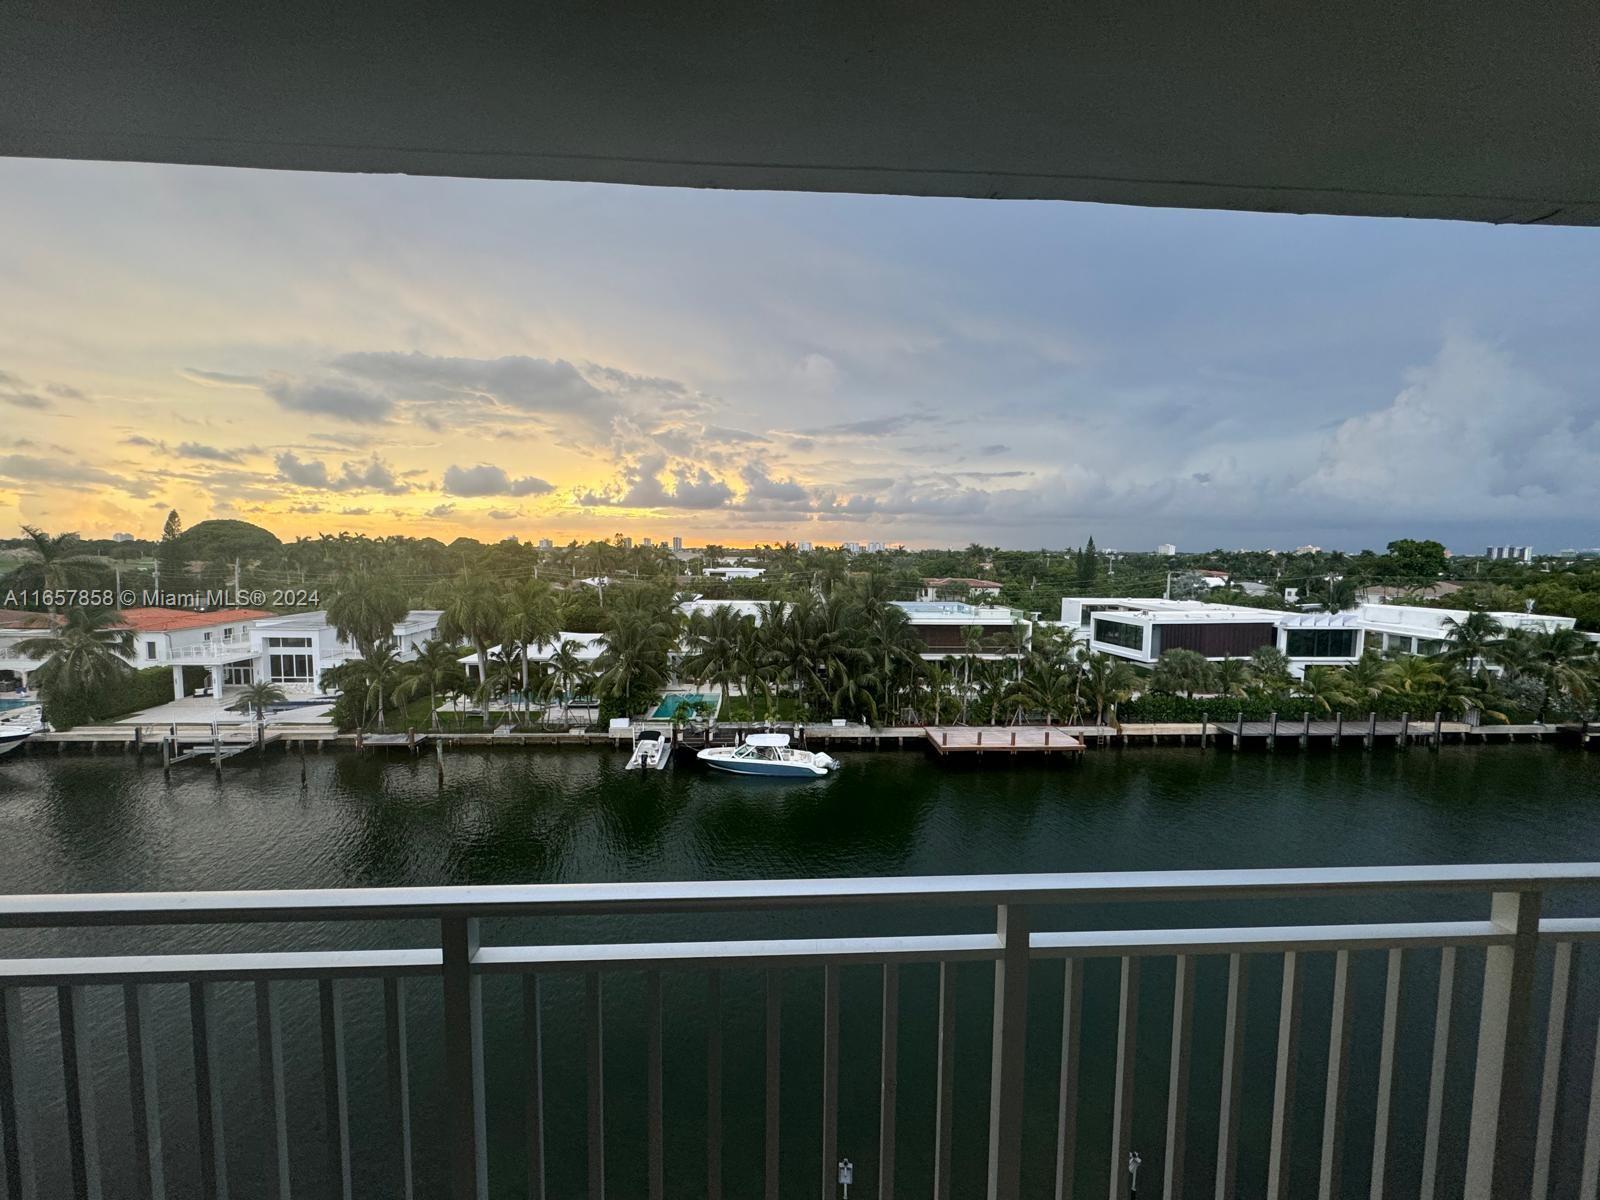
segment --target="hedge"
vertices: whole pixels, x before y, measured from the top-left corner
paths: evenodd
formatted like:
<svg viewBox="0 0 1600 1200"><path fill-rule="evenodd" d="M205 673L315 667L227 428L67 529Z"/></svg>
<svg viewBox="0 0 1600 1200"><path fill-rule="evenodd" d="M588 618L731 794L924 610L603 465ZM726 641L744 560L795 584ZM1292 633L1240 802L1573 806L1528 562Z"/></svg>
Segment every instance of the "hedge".
<svg viewBox="0 0 1600 1200"><path fill-rule="evenodd" d="M1305 697L1234 697L1212 696L1191 698L1164 694L1147 694L1118 706L1118 719L1127 723L1164 722L1198 723L1204 716L1214 723L1237 721L1241 716L1248 721L1267 720L1274 711L1282 719L1300 720L1309 712L1314 720L1333 716ZM1407 709L1404 698L1384 696L1353 705L1344 712L1345 718L1356 719L1375 711L1382 717L1398 717ZM1412 717L1432 717L1431 713L1412 711Z"/></svg>
<svg viewBox="0 0 1600 1200"><path fill-rule="evenodd" d="M57 731L67 731L79 725L100 723L121 718L172 700L172 673L168 666L131 671L124 681L110 694L94 697L85 695L65 694L58 696L46 694L43 701L44 717Z"/></svg>

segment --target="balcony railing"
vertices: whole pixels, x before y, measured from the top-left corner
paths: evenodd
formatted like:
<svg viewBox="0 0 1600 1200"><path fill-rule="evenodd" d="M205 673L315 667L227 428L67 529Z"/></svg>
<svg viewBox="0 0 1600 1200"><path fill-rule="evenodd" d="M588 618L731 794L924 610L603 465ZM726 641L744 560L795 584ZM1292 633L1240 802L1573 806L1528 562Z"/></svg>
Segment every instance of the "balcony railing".
<svg viewBox="0 0 1600 1200"><path fill-rule="evenodd" d="M352 1196L352 1131L345 998L349 979L381 982L382 1129L396 1197L414 1194L411 1053L421 1041L442 1050L443 1176L456 1200L490 1195L484 982L518 976L522 1076L518 1175L540 1199L557 1156L581 1157L590 1200L608 1191L602 992L620 974L642 975L644 1176L615 1194L661 1196L752 1194L723 1186L724 1076L761 1077L763 1195L778 1196L786 1114L815 1105L821 1121L812 1195L835 1196L840 1127L841 973L870 969L882 997L873 1178L856 1178L857 1195L894 1197L901 1139L931 1159L933 1196L952 1196L952 1155L977 1151L954 1137L957 972L961 963L992 963L986 1194L993 1200L1047 1193L1023 1183L1053 1175L1055 1197L1071 1196L1090 1154L1109 1170L1111 1196L1127 1195L1129 1153L1144 1154L1143 1196L1260 1194L1239 1184L1244 1141L1265 1153L1265 1195L1282 1200L1315 1163L1316 1195L1350 1195L1343 1176L1359 1171L1364 1196L1400 1195L1391 1178L1421 1178L1407 1194L1441 1198L1447 1172L1468 1198L1550 1196L1558 1165L1591 1197L1600 1178L1600 1058L1578 1065L1574 1028L1594 1000L1578 987L1577 946L1600 936L1600 918L1546 915L1546 895L1581 904L1600 883L1600 864L1552 864L183 893L0 897L0 938L48 938L55 956L0 959L0 1145L6 1198L41 1197L40 1127L59 1113L73 1194L100 1196L102 1159L132 1166L142 1196L167 1196L165 1171L183 1158L205 1197L228 1194L227 1127L240 1121L265 1142L263 1194L288 1197L292 1160L308 1150L291 1142L282 1007L292 980L315 985L323 1154L334 1195ZM1411 917L1417 904L1480 908L1471 919L1213 927L1045 929L1047 913L1069 927L1112 910L1124 916L1206 906L1271 915L1294 905L1344 905ZM548 1146L543 984L574 972L581 981L582 1139ZM887 934L647 942L596 939L605 921L773 922L803 912L820 921L869 914L901 929ZM663 975L703 975L703 1111L667 1105ZM900 1115L902 966L937 964L937 1017L926 1045L933 1121L912 1129ZM780 1070L784 995L779 972L792 967L821 973L820 1088L801 1094ZM297 923L386 936L401 922L427 922L437 939L412 948L257 950L238 948L251 925ZM1101 959L1116 960L1114 1065L1103 1094L1086 1093L1085 979ZM228 1110L222 1056L219 991L242 982L252 989L250 1111ZM723 980L752 967L762 974L762 1055L724 1058ZM192 1058L194 1138L164 1143L156 1044L180 1040ZM94 955L86 943L142 926L197 926L210 948L200 952ZM1247 1072L1247 979L1266 973L1278 982L1271 1074ZM1139 1047L1141 1000L1170 961L1170 1052L1155 1081ZM1219 1066L1204 1125L1215 1130L1215 1156L1188 1147L1196 1054ZM1425 1110L1407 1114L1421 1138L1396 1135L1406 1042L1428 1065ZM484 921L547 919L582 936L528 944L484 943ZM95 1117L108 1057L124 1075L130 1112L113 1145ZM1455 1103L1446 1075L1476 1007L1468 1100ZM1312 1060L1321 1076L1320 1139L1306 1138L1299 1070ZM1431 967L1426 1048L1401 998ZM703 1155L667 1157L669 1123L703 1124ZM1381 1000L1358 1022L1357 961L1382 969ZM1208 957L1217 955L1217 994L1213 1020L1197 1017L1197 977ZM1165 1080L1164 1118L1136 1128L1136 1090ZM432 988L440 1002L427 1029L407 1020L407 988ZM1448 1163L1442 1130L1455 1105L1468 1132L1461 1161ZM924 932L973 908L989 912L985 932ZM1078 1145L1084 1107L1109 1114L1109 1135ZM121 996L114 1040L85 1015ZM1312 999L1326 1044L1302 1037ZM153 1004L153 992L179 985L187 1004ZM1586 1118L1557 1108L1576 1089L1586 1098ZM1481 986L1469 988L1466 964L1482 952ZM1039 1113L1040 1075L1049 1075L1049 1112ZM1028 1017L1047 993L1048 1029ZM1582 1128L1581 1147L1560 1142L1559 1129Z"/></svg>

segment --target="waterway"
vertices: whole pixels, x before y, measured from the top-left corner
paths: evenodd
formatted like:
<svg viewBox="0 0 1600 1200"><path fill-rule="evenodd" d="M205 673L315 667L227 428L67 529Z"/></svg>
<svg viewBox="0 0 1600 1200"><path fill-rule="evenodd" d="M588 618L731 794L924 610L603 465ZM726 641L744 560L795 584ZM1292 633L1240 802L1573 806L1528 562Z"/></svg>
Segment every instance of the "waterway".
<svg viewBox="0 0 1600 1200"><path fill-rule="evenodd" d="M241 756L216 776L207 765L163 772L125 757L15 755L0 761L0 893L783 877L1600 859L1600 755L1523 745L1267 754L1188 747L1089 752L1082 763L939 764L918 752L852 753L834 778L792 786L717 776L684 766L642 777L622 771L624 754L589 750L452 752L441 790L431 760L349 754ZM489 923L485 941L981 931L990 913L917 911ZM0 953L427 945L438 935L424 923L129 931L0 935ZM666 974L668 1195L703 1196L705 985L696 974ZM736 970L724 978L726 1188L730 1197L759 1194L762 1158L762 979ZM821 971L784 972L784 1194L816 1196L819 1153ZM585 1194L582 979L552 976L544 988L550 1195ZM644 1195L642 981L618 976L605 990L609 1194ZM844 971L839 1150L857 1163L855 1197L875 1196L880 985L876 967ZM936 968L902 969L898 1194L924 1197L931 1189ZM1415 896L1388 902L1060 910L1038 915L1040 927L1374 920L1483 915L1460 900ZM345 983L357 1196L394 1195L384 1114L380 986ZM219 985L230 1184L235 1198L267 1194L249 985ZM515 979L485 982L493 1195L523 1195L520 991ZM315 984L283 983L295 1195L328 1196ZM986 1136L990 967L959 967L955 1195L981 1194ZM1089 964L1083 1037L1079 1194L1106 1195L1117 966L1110 960ZM1416 1191L1438 952L1407 954L1394 1194ZM1052 1192L1061 966L1043 963L1031 984L1026 1185L1033 1196ZM194 1094L184 989L153 988L171 1194L196 1195ZM1146 1161L1140 1196L1156 1196L1163 1139L1172 965L1154 960L1143 968L1134 1138ZM89 998L107 1196L133 1195L119 989L93 988ZM437 985L414 983L409 1001L418 1196L444 1194ZM1241 1195L1263 1187L1279 966L1260 958L1250 988ZM1205 959L1200 966L1187 1175L1208 1193L1214 1164L1224 962ZM1384 956L1358 955L1346 1193L1365 1196ZM45 1195L68 1195L53 994L30 989L25 1004ZM1331 965L1315 955L1306 981L1295 1194L1314 1194ZM1481 956L1463 952L1441 1195L1459 1181ZM1584 967L1578 1050L1593 1048L1600 961ZM1581 1102L1564 1118L1570 1144L1581 1145ZM1576 1185L1574 1151L1560 1161L1556 1187ZM1582 912L1581 900L1554 897L1554 912ZM1587 1069L1570 1071L1574 1099L1587 1085Z"/></svg>

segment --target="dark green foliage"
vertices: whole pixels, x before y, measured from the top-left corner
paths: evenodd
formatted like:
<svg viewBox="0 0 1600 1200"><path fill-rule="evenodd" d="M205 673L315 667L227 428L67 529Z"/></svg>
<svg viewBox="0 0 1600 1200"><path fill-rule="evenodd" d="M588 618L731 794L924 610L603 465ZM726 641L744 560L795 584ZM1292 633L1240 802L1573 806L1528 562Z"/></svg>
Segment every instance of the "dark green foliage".
<svg viewBox="0 0 1600 1200"><path fill-rule="evenodd" d="M43 705L45 719L58 731L65 731L80 725L93 725L116 720L142 710L169 702L172 698L172 677L170 667L157 667L131 672L114 694L96 697L65 692L58 697L46 694Z"/></svg>

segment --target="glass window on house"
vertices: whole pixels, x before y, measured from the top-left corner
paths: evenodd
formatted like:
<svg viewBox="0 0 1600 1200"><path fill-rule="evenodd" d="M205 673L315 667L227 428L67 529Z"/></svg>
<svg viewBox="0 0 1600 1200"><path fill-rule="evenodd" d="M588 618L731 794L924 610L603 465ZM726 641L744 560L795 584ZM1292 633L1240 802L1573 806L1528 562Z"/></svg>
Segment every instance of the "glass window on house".
<svg viewBox="0 0 1600 1200"><path fill-rule="evenodd" d="M1355 631L1348 629L1292 629L1287 631L1286 642L1286 654L1292 658L1345 658L1354 656Z"/></svg>
<svg viewBox="0 0 1600 1200"><path fill-rule="evenodd" d="M1139 651L1144 649L1144 630L1142 626L1129 623L1098 618L1094 623L1094 638L1099 641Z"/></svg>

